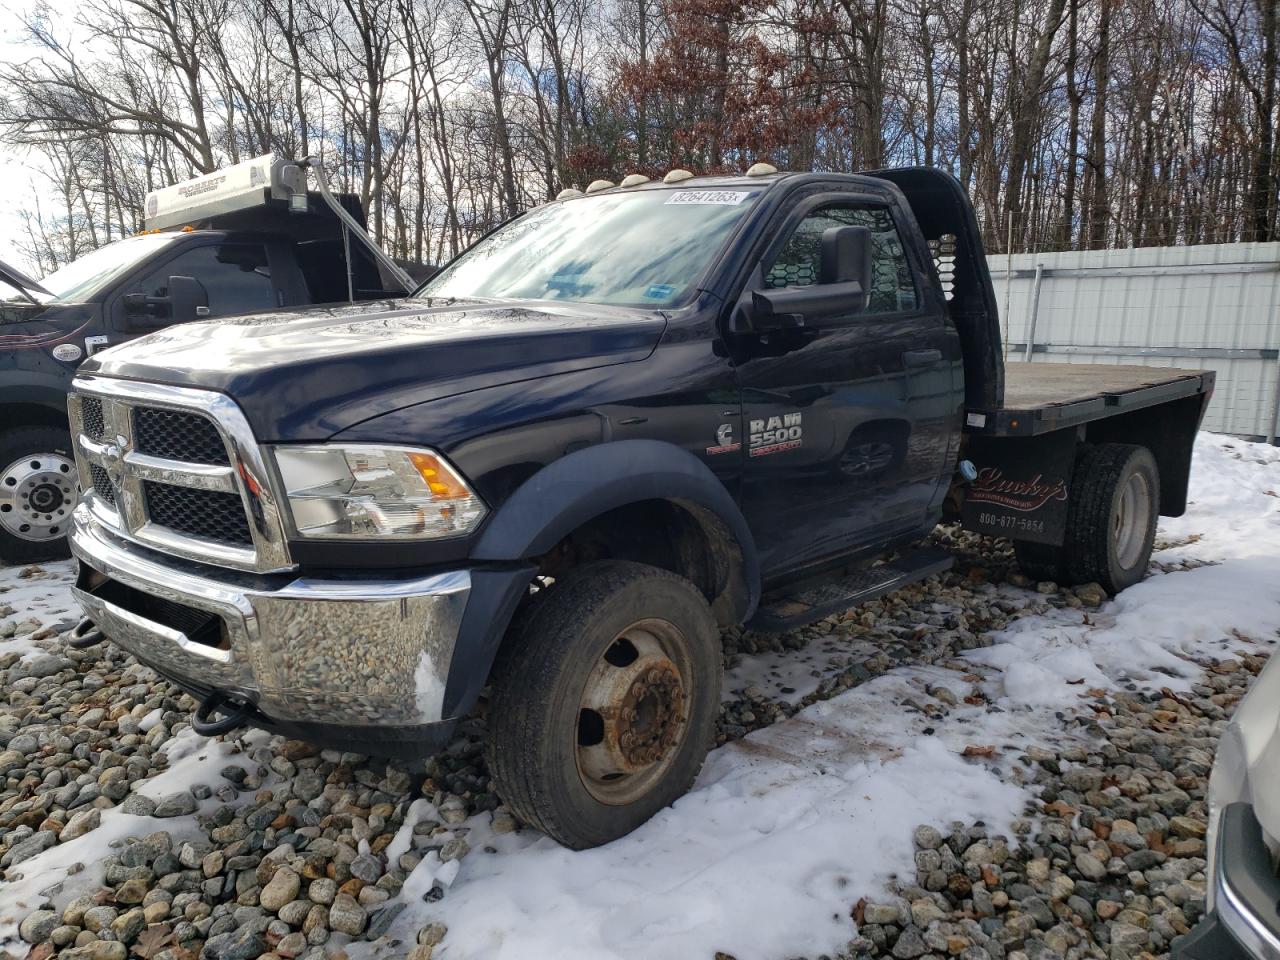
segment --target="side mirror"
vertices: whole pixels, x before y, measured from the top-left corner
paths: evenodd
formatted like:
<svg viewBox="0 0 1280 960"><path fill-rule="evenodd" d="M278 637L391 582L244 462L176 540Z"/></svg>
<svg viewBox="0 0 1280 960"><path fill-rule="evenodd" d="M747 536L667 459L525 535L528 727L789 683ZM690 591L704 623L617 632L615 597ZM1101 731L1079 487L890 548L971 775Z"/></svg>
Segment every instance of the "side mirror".
<svg viewBox="0 0 1280 960"><path fill-rule="evenodd" d="M870 229L864 226L843 226L828 228L820 237L819 284L832 284L857 282L862 286L864 293L861 309L866 309L866 295L872 275L872 237Z"/></svg>
<svg viewBox="0 0 1280 960"><path fill-rule="evenodd" d="M750 326L755 333L788 328L818 328L864 310L866 296L862 283L855 281L815 284L799 287L790 287L751 292Z"/></svg>
<svg viewBox="0 0 1280 960"><path fill-rule="evenodd" d="M163 296L153 296L141 293L126 294L122 299L125 310L134 326L142 328L158 328L174 323L186 322L209 316L207 291L199 281L192 277L174 275L167 278L167 294Z"/></svg>
<svg viewBox="0 0 1280 960"><path fill-rule="evenodd" d="M190 276L170 276L168 280L168 298L170 302L170 322L181 323L209 316L207 292L202 283Z"/></svg>
<svg viewBox="0 0 1280 960"><path fill-rule="evenodd" d="M839 321L866 309L872 270L872 235L869 228L862 226L829 227L820 237L817 282L806 286L750 290L749 302L742 302L740 313L751 332L759 333L788 328L817 328Z"/></svg>

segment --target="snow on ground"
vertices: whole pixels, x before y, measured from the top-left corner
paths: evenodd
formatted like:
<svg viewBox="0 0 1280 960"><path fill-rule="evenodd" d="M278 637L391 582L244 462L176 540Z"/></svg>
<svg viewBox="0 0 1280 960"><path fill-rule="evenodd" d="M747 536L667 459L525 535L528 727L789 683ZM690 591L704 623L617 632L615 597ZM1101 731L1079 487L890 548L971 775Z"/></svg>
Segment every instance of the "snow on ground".
<svg viewBox="0 0 1280 960"><path fill-rule="evenodd" d="M63 905L79 895L100 889L103 881L102 871L94 865L114 853L126 838L140 838L156 831L168 831L176 843L200 834L194 816L171 818L129 816L118 806L101 811L101 825L78 838L52 847L19 865L22 880L0 884L0 947L15 944L18 924L42 891L61 883L58 902ZM246 752L234 743L207 740L187 728L167 743L163 751L168 761L167 769L146 781L137 792L156 801L199 784L213 784L220 769L233 764L249 769ZM270 738L266 733L256 730L242 739L242 744L262 744ZM200 803L196 814L212 814L219 804L213 798Z"/></svg>
<svg viewBox="0 0 1280 960"><path fill-rule="evenodd" d="M859 688L859 696L838 696L713 753L692 792L628 837L598 850L571 853L543 837L531 843L522 833L490 841L499 854L469 858L438 914L451 929L444 957L520 958L709 957L720 950L742 960L828 952L851 937L850 908L862 892L876 889L891 872L908 869L912 861L912 829L920 823L983 819L1005 833L1028 799L1022 790L959 756L968 732L963 727L943 738L921 735L925 720L900 702L914 691L904 677L886 676ZM423 922L416 916L404 922L406 933ZM1015 731L998 721L1005 739Z"/></svg>
<svg viewBox="0 0 1280 960"><path fill-rule="evenodd" d="M1182 690L1201 672L1188 658L1218 652L1224 642L1273 642L1280 619L1280 449L1202 433L1196 447L1188 509L1182 518L1161 518L1154 561L1195 561L1214 565L1168 574L1155 573L1094 613L1057 610L1050 615L1022 621L996 637L997 645L971 654L970 659L1003 669L1005 694L1016 703L1056 707L1075 701L1072 682L1083 678L1086 686L1103 686L1126 679Z"/></svg>
<svg viewBox="0 0 1280 960"><path fill-rule="evenodd" d="M1161 523L1162 541L1171 545L1155 559L1200 560L1220 565L1152 577L1096 611L1057 610L1024 618L994 637L995 646L967 653L996 709L960 704L930 736L924 730L933 721L904 704L928 686L946 685L959 695L973 681L945 668L901 668L714 751L691 793L633 834L604 848L575 854L523 834L492 839L497 854L469 857L446 898L433 906L412 906L397 926L405 935L432 919L448 923L445 959L708 957L721 950L740 960L836 952L852 936L849 907L892 875L913 870L911 831L918 824L980 819L1004 834L1028 798L998 759L1005 751L1071 737L1055 714L1095 688L1134 682L1178 688L1201 670L1187 659L1226 656L1244 640L1273 644L1280 621L1280 450L1204 433L1198 441L1187 517ZM812 680L804 662L791 672L776 664L732 677L728 685L767 680L801 690ZM968 745L997 747L993 763L960 758ZM473 847L486 842L479 817Z"/></svg>
<svg viewBox="0 0 1280 960"><path fill-rule="evenodd" d="M450 932L435 954L444 960L708 957L721 950L740 960L836 952L854 934L849 908L862 896L874 896L891 875L913 871L911 830L918 824L981 820L1005 835L1033 797L1021 786L1014 760L1027 746L1087 736L1077 724L1067 730L1060 717L1091 689L1133 684L1179 688L1201 672L1190 660L1223 657L1244 646L1274 644L1280 618L1280 450L1206 434L1198 438L1188 514L1162 523L1157 560L1211 564L1187 571L1157 574L1097 610L1056 609L1027 614L993 637L995 643L947 666L901 667L712 752L692 792L636 832L602 849L572 853L531 831L496 835L484 814L468 822L471 855L443 865L433 851L411 874L401 895L409 906L390 931L404 946L427 921L443 921ZM23 879L0 894L0 918L22 915L15 907L60 879L72 862L94 863L114 840L163 828L179 836L193 820L132 818L110 809L99 829L22 864ZM793 659L776 655L735 670L725 688L755 683L797 700L813 689L831 652L818 641ZM188 732L173 741L169 769L145 789L154 797L196 782L210 783L231 755L227 744L208 746ZM55 582L23 583L10 571L0 572L0 603L31 605L42 616L61 616L68 572L57 566ZM938 686L948 688L959 701L941 721L921 712L915 704ZM422 896L437 880L450 888L440 902L423 903ZM354 943L347 950L357 960L378 948ZM1034 595L1003 584L1000 592L1030 600ZM962 756L969 745L984 748L976 758Z"/></svg>
<svg viewBox="0 0 1280 960"><path fill-rule="evenodd" d="M32 620L41 628L64 629L82 617L69 591L75 577L74 563L70 560L29 567L0 567L0 624L10 621L15 629ZM24 628L7 637L0 629L0 657L10 653L28 654L41 651L29 637L40 630Z"/></svg>

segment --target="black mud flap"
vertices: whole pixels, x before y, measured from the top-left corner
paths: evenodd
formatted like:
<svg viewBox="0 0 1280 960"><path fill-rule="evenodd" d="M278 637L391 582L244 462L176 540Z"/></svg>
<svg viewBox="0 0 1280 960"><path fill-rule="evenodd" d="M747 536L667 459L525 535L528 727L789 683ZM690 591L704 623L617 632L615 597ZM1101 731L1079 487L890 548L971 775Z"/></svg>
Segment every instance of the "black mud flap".
<svg viewBox="0 0 1280 960"><path fill-rule="evenodd" d="M966 453L977 469L977 478L968 486L962 508L962 521L965 528L982 534L1060 546L1064 540L1072 475L1078 443L1074 430L1067 429L1032 437L1003 438L971 437Z"/></svg>

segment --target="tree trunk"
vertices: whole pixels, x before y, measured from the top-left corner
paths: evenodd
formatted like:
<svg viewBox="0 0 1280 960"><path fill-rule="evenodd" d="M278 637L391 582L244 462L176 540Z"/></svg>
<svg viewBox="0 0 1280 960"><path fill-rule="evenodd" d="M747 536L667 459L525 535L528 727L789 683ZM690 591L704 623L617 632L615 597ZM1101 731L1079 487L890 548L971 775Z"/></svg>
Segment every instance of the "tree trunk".
<svg viewBox="0 0 1280 960"><path fill-rule="evenodd" d="M1066 0L1050 0L1044 26L1037 38L1022 87L1015 101L1008 164L1008 173L1005 191L1007 210L1013 215L1015 235L1025 236L1029 226L1022 215L1024 182L1033 147L1033 136L1038 124L1046 74L1053 40L1063 21Z"/></svg>

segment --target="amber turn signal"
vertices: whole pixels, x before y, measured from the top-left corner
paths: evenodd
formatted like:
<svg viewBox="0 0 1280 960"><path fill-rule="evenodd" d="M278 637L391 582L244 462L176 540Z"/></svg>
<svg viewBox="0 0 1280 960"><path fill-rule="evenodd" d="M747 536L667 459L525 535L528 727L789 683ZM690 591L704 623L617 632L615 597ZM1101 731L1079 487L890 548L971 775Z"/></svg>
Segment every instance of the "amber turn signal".
<svg viewBox="0 0 1280 960"><path fill-rule="evenodd" d="M459 477L449 467L432 454L414 452L409 455L414 466L419 472L434 496L443 499L463 499L471 497L472 493Z"/></svg>

